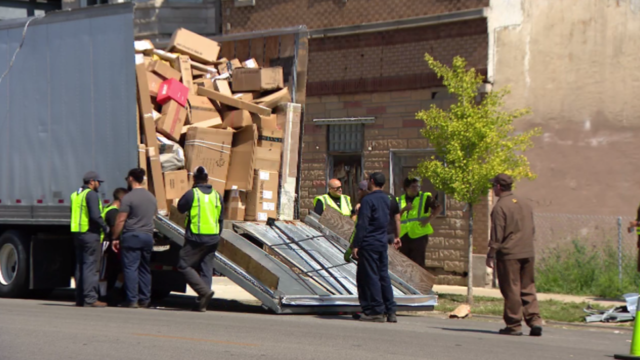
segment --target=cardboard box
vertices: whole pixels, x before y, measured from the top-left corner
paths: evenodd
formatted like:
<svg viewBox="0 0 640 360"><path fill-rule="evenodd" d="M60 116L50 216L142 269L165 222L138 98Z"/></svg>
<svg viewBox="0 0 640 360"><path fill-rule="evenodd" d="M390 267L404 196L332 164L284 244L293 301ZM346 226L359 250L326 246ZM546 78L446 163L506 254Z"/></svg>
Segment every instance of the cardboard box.
<svg viewBox="0 0 640 360"><path fill-rule="evenodd" d="M215 80L214 83L214 89L220 93L225 94L223 95L233 96L233 94L229 86L229 82L226 80Z"/></svg>
<svg viewBox="0 0 640 360"><path fill-rule="evenodd" d="M239 59L236 58L231 60L227 63L228 70L232 71L243 68L243 66Z"/></svg>
<svg viewBox="0 0 640 360"><path fill-rule="evenodd" d="M253 183L255 152L257 145L257 136L258 138L257 128L254 124L241 129L234 133L233 139L233 143L231 151L231 161L227 177L226 190L241 190L248 191L252 189Z"/></svg>
<svg viewBox="0 0 640 360"><path fill-rule="evenodd" d="M143 62L136 65L136 75L138 94L138 104L144 136L145 144L147 148L153 147L157 147L157 141L155 136L156 130L155 123L153 117L153 105L151 101L151 98L148 87L147 71Z"/></svg>
<svg viewBox="0 0 640 360"><path fill-rule="evenodd" d="M147 162L146 149L145 145L141 144L138 145L139 156L138 160L139 162L138 167L144 169L146 173L147 171ZM144 181L143 186L146 190L148 188L147 183L147 181Z"/></svg>
<svg viewBox="0 0 640 360"><path fill-rule="evenodd" d="M245 110L233 110L223 114L223 126L226 127L236 129L240 129L246 126L249 126L253 124L252 116L250 112Z"/></svg>
<svg viewBox="0 0 640 360"><path fill-rule="evenodd" d="M252 190L247 193L246 209L245 214L245 220L252 221L267 221L268 218L277 218L278 214L277 211L279 176L278 172L274 171L255 170L254 179L254 185Z"/></svg>
<svg viewBox="0 0 640 360"><path fill-rule="evenodd" d="M254 58L252 58L242 62L242 66L245 68L259 68L259 64L257 62Z"/></svg>
<svg viewBox="0 0 640 360"><path fill-rule="evenodd" d="M193 81L195 86L196 86L195 91L196 95L197 93L197 87L203 87L210 90L214 90L214 88L212 80L207 78L202 78Z"/></svg>
<svg viewBox="0 0 640 360"><path fill-rule="evenodd" d="M215 119L217 119L221 125L223 123L219 114L211 101L206 97L194 95L189 95L189 100L191 115L191 120L190 124L194 124Z"/></svg>
<svg viewBox="0 0 640 360"><path fill-rule="evenodd" d="M180 141L181 132L187 116L187 110L177 102L172 100L171 100L162 107L162 117L157 121L156 126L157 130L169 139L176 142Z"/></svg>
<svg viewBox="0 0 640 360"><path fill-rule="evenodd" d="M167 79L160 76L153 72L147 72L147 75L148 89L151 96L156 97L158 93L159 88L162 82Z"/></svg>
<svg viewBox="0 0 640 360"><path fill-rule="evenodd" d="M299 153L299 147L300 129L302 109L300 104L287 103L279 105L276 109L278 123L278 127L284 130L283 150L281 159L282 163L280 169L281 181L279 199L279 209L278 213L281 220L293 220L295 216L295 209L294 204L297 197L296 193L298 178L298 169L299 163L298 159Z"/></svg>
<svg viewBox="0 0 640 360"><path fill-rule="evenodd" d="M154 60L149 63L148 70L157 74L161 76L165 79L170 79L181 80L181 73L162 60Z"/></svg>
<svg viewBox="0 0 640 360"><path fill-rule="evenodd" d="M181 198L191 187L188 181L187 170L179 170L177 171L170 171L164 173L164 179L166 199L170 201L172 200Z"/></svg>
<svg viewBox="0 0 640 360"><path fill-rule="evenodd" d="M149 160L150 168L150 175L147 179L151 179L151 183L149 184L149 188L152 189L157 201L157 205L159 213L163 215L168 215L168 211L165 193L161 164L157 152L156 148L150 147L152 148L147 147L147 155Z"/></svg>
<svg viewBox="0 0 640 360"><path fill-rule="evenodd" d="M278 130L282 129L278 126L278 119L277 114L273 114L270 116L262 116L256 117L255 116L254 121L258 127L259 131L261 129L274 130Z"/></svg>
<svg viewBox="0 0 640 360"><path fill-rule="evenodd" d="M287 103L291 102L291 97L288 88L283 89L275 92L269 95L253 100L253 103L258 105L272 109L283 103Z"/></svg>
<svg viewBox="0 0 640 360"><path fill-rule="evenodd" d="M272 150L275 151L279 154L281 154L283 146L283 130L275 129L259 128L258 130L259 134L257 146L260 148L274 149Z"/></svg>
<svg viewBox="0 0 640 360"><path fill-rule="evenodd" d="M183 134L187 133L190 128L223 128L222 124L222 120L219 118L215 118L210 120L204 121L189 125L183 127L182 132Z"/></svg>
<svg viewBox="0 0 640 360"><path fill-rule="evenodd" d="M189 94L196 94L197 90L193 82L192 67L191 69L190 57L182 55L178 57L178 62L177 64L180 70L181 78L182 83L189 89Z"/></svg>
<svg viewBox="0 0 640 360"><path fill-rule="evenodd" d="M281 167L281 156L282 152L276 148L258 147L255 150L254 169L258 169L268 171L279 171Z"/></svg>
<svg viewBox="0 0 640 360"><path fill-rule="evenodd" d="M174 32L167 50L171 52L176 52L190 56L194 60L207 64L212 64L217 60L220 50L220 44L214 41L185 29L181 28Z"/></svg>
<svg viewBox="0 0 640 360"><path fill-rule="evenodd" d="M231 150L233 139L233 132L229 130L192 127L186 133L185 147L186 169L190 172L198 166L204 166L209 175L209 182L219 194L224 194L226 180L230 164Z"/></svg>
<svg viewBox="0 0 640 360"><path fill-rule="evenodd" d="M233 92L254 91L263 91L274 90L283 88L283 71L282 67L273 67L271 68L263 68L239 69L233 72L232 79Z"/></svg>
<svg viewBox="0 0 640 360"><path fill-rule="evenodd" d="M225 197L224 210L223 220L241 221L245 221L246 199L246 192L237 190L231 190L226 192Z"/></svg>
<svg viewBox="0 0 640 360"><path fill-rule="evenodd" d="M263 116L271 116L271 109L240 100L235 98L231 96L225 95L215 91L210 90L200 87L198 90L198 95L205 96L214 101L216 101L229 106L240 109L247 110L253 113Z"/></svg>
<svg viewBox="0 0 640 360"><path fill-rule="evenodd" d="M163 105L172 100L176 101L178 103L184 108L187 104L187 100L189 93L189 89L185 85L178 81L174 79L168 79L161 83L156 99L159 104Z"/></svg>

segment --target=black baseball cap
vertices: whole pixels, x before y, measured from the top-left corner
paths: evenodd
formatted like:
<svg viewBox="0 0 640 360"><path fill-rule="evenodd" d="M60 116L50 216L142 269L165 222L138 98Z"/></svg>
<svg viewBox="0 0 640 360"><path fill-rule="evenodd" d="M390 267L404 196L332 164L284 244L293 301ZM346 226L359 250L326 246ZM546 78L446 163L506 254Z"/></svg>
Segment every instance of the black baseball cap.
<svg viewBox="0 0 640 360"><path fill-rule="evenodd" d="M104 182L104 181L97 172L93 171L89 171L84 175L83 180L84 182L88 182L92 180L95 181L97 181L101 183Z"/></svg>

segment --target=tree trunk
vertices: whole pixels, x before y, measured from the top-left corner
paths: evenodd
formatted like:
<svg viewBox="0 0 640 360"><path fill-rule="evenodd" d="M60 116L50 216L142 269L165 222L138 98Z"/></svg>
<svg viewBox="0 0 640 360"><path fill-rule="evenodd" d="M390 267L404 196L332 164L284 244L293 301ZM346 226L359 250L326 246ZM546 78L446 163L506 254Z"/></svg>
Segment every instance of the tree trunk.
<svg viewBox="0 0 640 360"><path fill-rule="evenodd" d="M468 204L469 210L469 217L468 250L468 258L467 291L467 302L471 307L473 304L473 250L473 208L472 204Z"/></svg>

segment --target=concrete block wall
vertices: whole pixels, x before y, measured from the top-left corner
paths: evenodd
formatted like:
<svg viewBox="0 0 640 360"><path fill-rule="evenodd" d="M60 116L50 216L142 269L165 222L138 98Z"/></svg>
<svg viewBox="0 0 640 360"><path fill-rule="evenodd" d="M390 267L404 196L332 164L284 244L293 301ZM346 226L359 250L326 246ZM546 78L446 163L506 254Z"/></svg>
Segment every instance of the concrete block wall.
<svg viewBox="0 0 640 360"><path fill-rule="evenodd" d="M256 0L256 5L248 7L234 7L234 0L223 0L222 5L224 33L237 33L261 30L305 25L310 29L326 28L395 20L421 16L442 14L457 11L475 9L489 6L489 0L397 0L393 1L383 0L275 0Z"/></svg>

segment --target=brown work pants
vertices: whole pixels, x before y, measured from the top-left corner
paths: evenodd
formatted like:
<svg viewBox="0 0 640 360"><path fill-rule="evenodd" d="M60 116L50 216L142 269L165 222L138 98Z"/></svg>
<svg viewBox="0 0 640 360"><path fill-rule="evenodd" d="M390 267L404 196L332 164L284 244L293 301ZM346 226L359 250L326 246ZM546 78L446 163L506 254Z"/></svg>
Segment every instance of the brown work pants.
<svg viewBox="0 0 640 360"><path fill-rule="evenodd" d="M504 312L503 317L507 327L516 330L520 331L522 326L521 324L523 316L526 323L529 327L536 325L541 325L541 319L536 294L534 278L534 258L532 258L503 260L502 258L497 260L497 273L500 289L504 299Z"/></svg>
<svg viewBox="0 0 640 360"><path fill-rule="evenodd" d="M429 240L428 236L424 236L419 238L414 239L410 238L408 234L405 234L401 239L402 245L399 249L400 252L419 265L425 269L426 255L426 250Z"/></svg>

